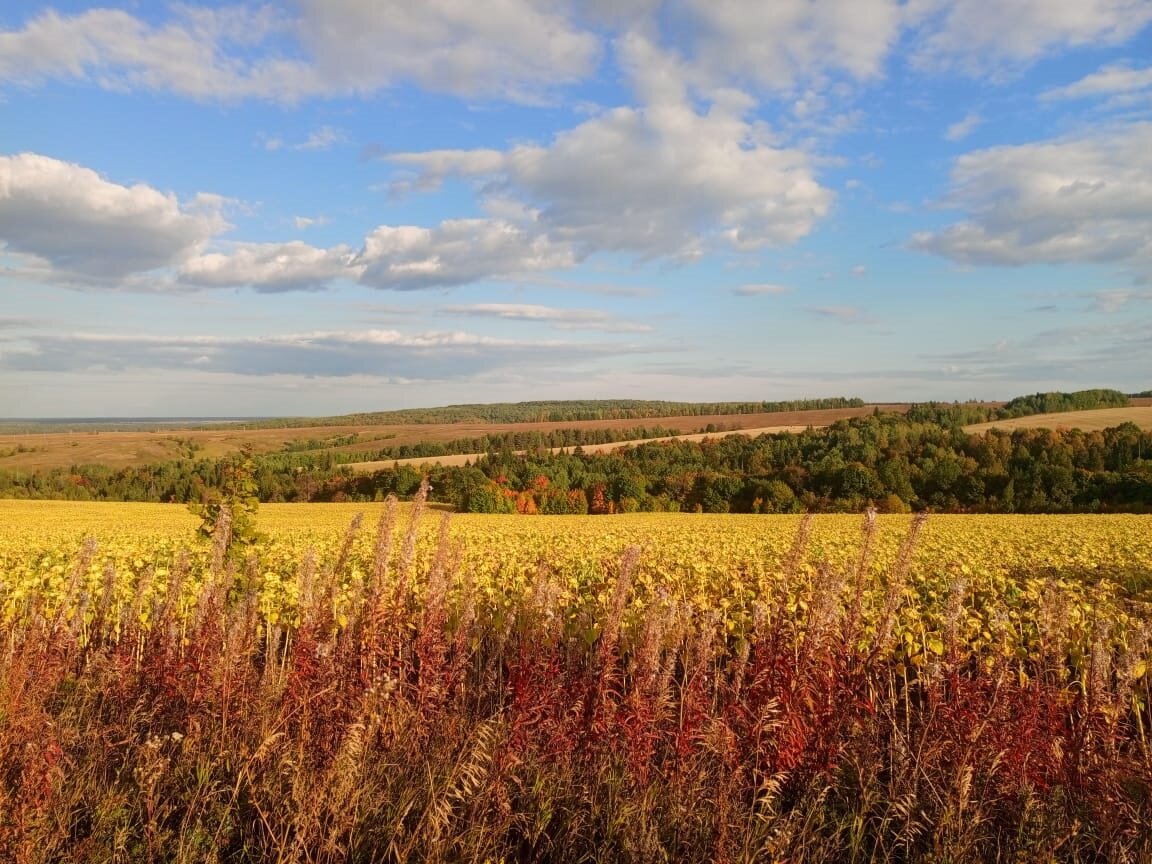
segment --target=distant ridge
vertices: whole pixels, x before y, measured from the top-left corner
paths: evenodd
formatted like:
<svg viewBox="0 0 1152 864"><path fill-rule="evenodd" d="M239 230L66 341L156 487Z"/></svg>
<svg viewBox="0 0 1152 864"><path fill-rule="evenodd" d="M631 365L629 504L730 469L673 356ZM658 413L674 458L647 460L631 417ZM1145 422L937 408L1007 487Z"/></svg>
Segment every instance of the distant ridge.
<svg viewBox="0 0 1152 864"><path fill-rule="evenodd" d="M72 417L50 418L0 418L0 433L12 433L46 431L56 432L79 431L146 431L150 429L163 430L177 430L192 427L257 423L274 418L248 416L244 417L222 417Z"/></svg>
<svg viewBox="0 0 1152 864"><path fill-rule="evenodd" d="M379 424L398 425L416 425L458 423L525 423L639 419L680 416L730 415L861 407L868 403L859 398L828 397L824 398L776 401L686 402L658 400L545 400L508 403L479 403L358 413L327 417L291 417L263 420L245 424L243 428L261 428Z"/></svg>

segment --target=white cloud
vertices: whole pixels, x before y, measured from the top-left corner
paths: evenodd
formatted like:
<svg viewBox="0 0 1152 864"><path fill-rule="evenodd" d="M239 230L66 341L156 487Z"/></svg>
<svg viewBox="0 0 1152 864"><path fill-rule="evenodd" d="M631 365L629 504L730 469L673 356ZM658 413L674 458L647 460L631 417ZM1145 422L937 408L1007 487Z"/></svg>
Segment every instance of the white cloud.
<svg viewBox="0 0 1152 864"><path fill-rule="evenodd" d="M558 329L567 330L595 330L605 332L647 332L653 329L650 325L621 319L603 310L562 308L534 304L481 303L477 304L444 307L444 311L453 314L475 317L481 317L549 323Z"/></svg>
<svg viewBox="0 0 1152 864"><path fill-rule="evenodd" d="M418 380L468 378L497 369L521 366L530 361L534 367L563 366L621 354L647 352L651 349L621 343L500 339L462 331L432 331L409 333L393 330L334 330L251 337L190 336L151 336L134 334L51 331L28 337L32 351L0 353L0 368L29 372L71 372L109 370L184 370L253 376L298 375L327 378L361 375L400 377Z"/></svg>
<svg viewBox="0 0 1152 864"><path fill-rule="evenodd" d="M1152 21L1152 5L1145 0L911 0L906 9L906 18L921 28L912 59L916 65L935 70L954 70L980 75L1030 63L1055 50L1088 45L1118 44L1132 37Z"/></svg>
<svg viewBox="0 0 1152 864"><path fill-rule="evenodd" d="M964 118L950 125L945 132L945 138L950 141L959 141L967 137L978 127L983 124L984 120L982 116L976 113L968 113Z"/></svg>
<svg viewBox="0 0 1152 864"><path fill-rule="evenodd" d="M968 218L937 233L925 232L913 236L910 246L966 264L1021 265L1095 262L1125 265L1137 273L1152 274L1152 137L1152 122L1112 128L1095 134L1024 145L999 147L972 152L957 159L952 171L952 188L946 203L967 212Z"/></svg>
<svg viewBox="0 0 1152 864"><path fill-rule="evenodd" d="M327 225L328 219L322 216L318 217L311 217L297 216L292 220L293 224L296 229L302 231L315 226Z"/></svg>
<svg viewBox="0 0 1152 864"><path fill-rule="evenodd" d="M345 245L322 250L300 241L281 243L236 243L226 253L214 252L201 254L188 259L179 268L178 279L181 284L198 287L252 287L259 291L268 292L320 289L339 278L356 278L361 270L353 264L356 251Z"/></svg>
<svg viewBox="0 0 1152 864"><path fill-rule="evenodd" d="M755 283L753 284L745 284L732 289L732 293L739 296L777 296L789 293L793 290L791 287L783 285L771 283Z"/></svg>
<svg viewBox="0 0 1152 864"><path fill-rule="evenodd" d="M860 278L864 277L867 273L867 267L864 265L856 265L851 268L851 273L853 277Z"/></svg>
<svg viewBox="0 0 1152 864"><path fill-rule="evenodd" d="M290 102L316 95L368 94L404 81L457 95L530 99L551 87L579 81L593 71L599 55L599 38L575 25L560 4L527 0L473 0L467 4L438 0L415 4L399 0L300 0L298 17L292 20L272 7L177 8L172 20L154 26L122 10L96 9L68 17L49 10L30 20L20 29L0 33L0 80L31 85L57 76L88 81L109 89L167 90L198 99L264 98ZM294 35L296 43L283 52L283 40Z"/></svg>
<svg viewBox="0 0 1152 864"><path fill-rule="evenodd" d="M593 34L575 26L561 3L531 0L472 0L462 3L441 0L413 3L403 0L303 0L299 36L314 59L317 75L334 89L370 92L399 80L409 80L429 88L467 96L488 95L527 96L545 87L576 82L592 72L599 55L599 41Z"/></svg>
<svg viewBox="0 0 1152 864"><path fill-rule="evenodd" d="M118 280L178 263L227 226L221 212L222 198L205 195L188 202L139 182L129 187L107 180L89 168L29 152L11 156L0 156L0 241L12 252L33 256L51 267L59 278L86 281Z"/></svg>
<svg viewBox="0 0 1152 864"><path fill-rule="evenodd" d="M1072 100L1100 97L1124 98L1140 94L1152 98L1152 67L1138 69L1126 64L1112 64L1104 67L1071 84L1046 91L1041 98L1047 101Z"/></svg>
<svg viewBox="0 0 1152 864"><path fill-rule="evenodd" d="M249 287L262 292L275 292L322 289L342 278L379 289L414 290L451 287L489 279L508 279L535 272L571 267L576 261L571 249L505 221L488 219L447 220L431 228L412 225L381 225L367 235L359 251L344 244L324 249L299 241L276 243L231 243L222 250L197 254L183 263L175 276L178 286L198 288Z"/></svg>
<svg viewBox="0 0 1152 864"><path fill-rule="evenodd" d="M91 169L38 154L0 155L0 248L19 256L24 275L67 286L149 291L228 287L247 287L270 292L319 289L342 277L374 287L404 290L452 286L493 278L510 278L573 266L577 259L570 245L551 240L531 226L487 218L447 220L434 227L381 225L367 235L359 251L345 244L322 249L299 241L261 243L223 242L219 236L230 227L221 214L226 199L205 193L185 202L145 184L124 186L105 179ZM298 216L294 223L299 230L322 221Z"/></svg>
<svg viewBox="0 0 1152 864"><path fill-rule="evenodd" d="M94 9L66 18L51 9L28 21L22 29L0 32L0 80L30 85L55 76L89 81L107 89L169 90L193 98L226 98L248 95L272 95L263 91L271 81L259 81L254 69L227 55L230 49L252 47L283 25L269 6L258 10L235 7L215 10L179 7L177 17L156 27L122 10Z"/></svg>
<svg viewBox="0 0 1152 864"><path fill-rule="evenodd" d="M801 0L684 0L693 59L701 75L717 80L731 79L774 90L791 88L800 80L818 78L830 70L839 70L857 79L871 79L880 76L885 57L899 36L902 10L897 0L828 0L818 3Z"/></svg>
<svg viewBox="0 0 1152 864"><path fill-rule="evenodd" d="M571 267L577 262L571 247L502 220L492 219L459 219L444 221L434 228L411 226L381 226L367 236L356 264L364 267L360 281L373 287L406 290L452 286L494 278L508 278L523 274Z"/></svg>
<svg viewBox="0 0 1152 864"><path fill-rule="evenodd" d="M549 145L524 144L503 152L488 150L397 154L386 159L421 170L416 185L434 186L451 173L484 179L487 206L523 208L557 241L576 244L583 252L606 250L630 252L643 257L693 258L716 246L742 250L790 244L805 236L828 211L834 195L816 181L809 156L800 150L783 148L766 125L746 118L752 100L731 90L719 95L701 112L689 93L684 64L637 35L620 42L617 53L635 85L644 107L618 107L556 136Z"/></svg>

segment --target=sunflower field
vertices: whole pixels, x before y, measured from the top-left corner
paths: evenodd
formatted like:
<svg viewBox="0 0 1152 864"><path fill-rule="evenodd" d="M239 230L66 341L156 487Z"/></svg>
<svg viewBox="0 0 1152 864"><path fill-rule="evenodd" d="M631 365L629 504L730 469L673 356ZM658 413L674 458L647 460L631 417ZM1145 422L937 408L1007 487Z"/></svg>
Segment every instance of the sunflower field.
<svg viewBox="0 0 1152 864"><path fill-rule="evenodd" d="M259 543L233 545L226 510L209 540L196 539L197 518L178 505L0 501L0 857L14 861L1083 861L1152 859L1152 770L1148 664L1152 646L1152 518L1145 516L797 516L638 514L612 518L486 516L437 512L419 494L412 504L261 506Z"/></svg>

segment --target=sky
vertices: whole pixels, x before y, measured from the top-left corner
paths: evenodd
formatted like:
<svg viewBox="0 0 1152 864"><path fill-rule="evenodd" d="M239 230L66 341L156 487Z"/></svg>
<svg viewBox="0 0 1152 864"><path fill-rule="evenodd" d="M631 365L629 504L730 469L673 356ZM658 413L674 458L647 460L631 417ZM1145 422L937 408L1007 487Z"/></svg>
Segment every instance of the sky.
<svg viewBox="0 0 1152 864"><path fill-rule="evenodd" d="M130 2L116 5L0 3L0 417L318 415L459 403L559 399L780 400L841 395L876 401L999 399L1045 390L1114 387L1134 393L1152 385L1152 0L298 0L268 5Z"/></svg>

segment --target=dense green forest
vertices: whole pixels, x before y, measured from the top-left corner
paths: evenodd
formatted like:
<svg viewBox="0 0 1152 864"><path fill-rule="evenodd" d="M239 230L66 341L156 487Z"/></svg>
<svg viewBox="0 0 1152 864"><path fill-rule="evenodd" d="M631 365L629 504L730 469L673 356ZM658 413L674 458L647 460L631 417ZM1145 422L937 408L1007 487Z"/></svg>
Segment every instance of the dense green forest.
<svg viewBox="0 0 1152 864"><path fill-rule="evenodd" d="M928 510L951 512L1152 512L1152 434L1129 424L1102 431L1028 429L969 434L959 427L892 413L879 413L801 432L751 437L736 434L700 442L678 441L654 442L603 454L585 454L578 447L561 453L492 451L472 466L436 468L430 472L434 499L474 512L610 513L640 510L726 512L852 511L873 505L885 511ZM0 472L0 497L197 502L219 484L229 461L186 460L119 470L91 465L36 473ZM247 457L262 501L309 501L374 500L390 494L411 495L419 485L421 473L408 465L360 475L343 466L307 468L283 466L276 455Z"/></svg>

